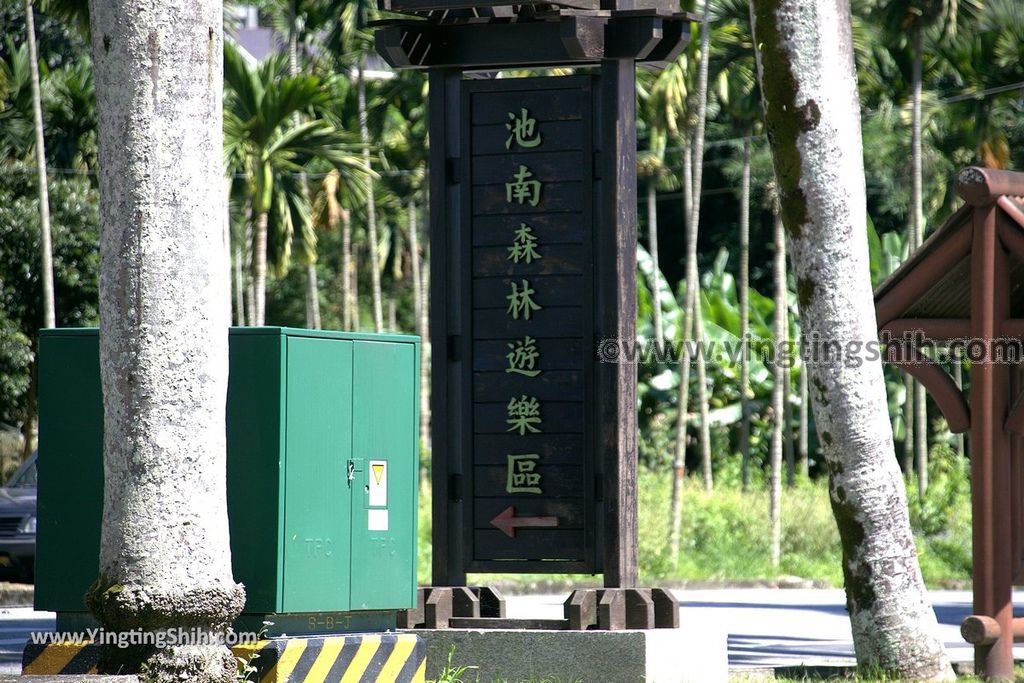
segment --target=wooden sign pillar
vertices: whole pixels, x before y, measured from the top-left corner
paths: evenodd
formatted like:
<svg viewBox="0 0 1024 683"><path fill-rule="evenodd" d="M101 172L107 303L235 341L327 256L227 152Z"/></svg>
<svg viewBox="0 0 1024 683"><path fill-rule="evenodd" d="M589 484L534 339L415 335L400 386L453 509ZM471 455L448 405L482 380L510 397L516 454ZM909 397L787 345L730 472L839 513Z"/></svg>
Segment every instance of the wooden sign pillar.
<svg viewBox="0 0 1024 683"><path fill-rule="evenodd" d="M601 162L605 221L600 222L601 233L598 237L598 272L605 274L598 279L598 343L624 343L636 340L637 271L636 107L635 68L632 60L604 61L601 66L601 106L599 130L602 136ZM638 583L636 466L637 462L637 368L634 363L598 363L597 385L599 432L598 457L605 463L604 496L607 509L618 512L605 515L603 551L605 587L634 588Z"/></svg>
<svg viewBox="0 0 1024 683"><path fill-rule="evenodd" d="M482 604L496 602L494 590L465 589L467 572L603 573L606 590L576 592L566 604L565 629L677 627L678 608L668 591L637 588L637 369L635 363L610 360L636 340L637 293L636 62L672 62L689 41L689 18L653 4L619 10L612 1L590 11L550 8L541 13L483 3L468 15L434 0L388 0L390 8L417 16L377 24L376 49L393 67L427 69L430 89L432 410L433 418L433 587L423 591L422 619L426 624L481 623L499 617ZM577 67L574 76L483 79L480 72L548 66Z"/></svg>

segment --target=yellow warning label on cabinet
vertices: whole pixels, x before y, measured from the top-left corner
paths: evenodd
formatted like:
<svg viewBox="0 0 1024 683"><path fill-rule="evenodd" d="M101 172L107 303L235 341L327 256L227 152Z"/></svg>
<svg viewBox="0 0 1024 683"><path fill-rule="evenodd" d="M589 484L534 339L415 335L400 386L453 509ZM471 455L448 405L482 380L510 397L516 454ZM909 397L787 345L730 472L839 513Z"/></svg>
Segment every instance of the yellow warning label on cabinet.
<svg viewBox="0 0 1024 683"><path fill-rule="evenodd" d="M369 499L368 503L370 507L387 507L387 462L382 460L371 460L369 463L370 470L369 493Z"/></svg>

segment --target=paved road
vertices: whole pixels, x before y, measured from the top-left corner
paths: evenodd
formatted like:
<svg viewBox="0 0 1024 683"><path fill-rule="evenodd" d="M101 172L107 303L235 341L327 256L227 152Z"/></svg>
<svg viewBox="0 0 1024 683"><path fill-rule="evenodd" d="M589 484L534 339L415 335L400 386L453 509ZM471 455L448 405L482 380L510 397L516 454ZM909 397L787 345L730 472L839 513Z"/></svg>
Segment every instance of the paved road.
<svg viewBox="0 0 1024 683"><path fill-rule="evenodd" d="M681 619L700 622L727 635L730 668L752 668L814 666L851 666L855 664L850 627L843 590L761 589L724 589L720 590L688 590L676 592L681 604ZM967 591L931 591L930 595L940 624L940 633L954 662L970 662L974 651L960 637L959 624L971 611L971 594ZM564 596L511 597L509 608L511 617L534 616L552 618L560 616L560 604ZM1024 592L1015 593L1015 603L1024 604ZM1024 646L1014 649L1018 658L1024 658Z"/></svg>
<svg viewBox="0 0 1024 683"><path fill-rule="evenodd" d="M845 599L842 590L819 590L726 589L678 591L682 620L699 620L710 629L717 629L728 636L730 667L850 666L854 663L850 627L845 608ZM30 631L54 629L54 613L33 611L29 608L0 609L0 673L18 673L21 651ZM959 623L970 611L971 597L968 591L934 591L930 593L940 624L941 634L954 661L971 661L973 651L959 637ZM509 601L509 617L560 618L564 595L539 595L535 596L510 596ZM1024 604L1024 591L1015 594L1015 603ZM1017 658L1024 658L1024 646L1016 649Z"/></svg>

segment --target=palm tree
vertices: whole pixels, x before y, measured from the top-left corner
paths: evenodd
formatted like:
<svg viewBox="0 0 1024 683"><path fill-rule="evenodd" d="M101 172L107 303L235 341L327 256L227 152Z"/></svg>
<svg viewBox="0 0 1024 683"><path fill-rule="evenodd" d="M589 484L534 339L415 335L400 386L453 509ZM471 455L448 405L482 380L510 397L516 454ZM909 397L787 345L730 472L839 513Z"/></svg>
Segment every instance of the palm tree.
<svg viewBox="0 0 1024 683"><path fill-rule="evenodd" d="M371 151L369 123L370 115L367 99L366 68L366 55L372 48L372 37L367 28L375 10L367 0L340 1L328 0L328 4L334 17L334 25L326 42L340 67L355 71L359 131L363 166L368 175L371 171ZM383 332L383 295L381 285L381 263L378 250L377 199L372 183L366 202L366 229L369 246L373 321L376 332Z"/></svg>
<svg viewBox="0 0 1024 683"><path fill-rule="evenodd" d="M27 39L29 68L31 76L32 107L35 138L35 151L40 219L40 239L41 273L43 304L43 326L47 328L56 327L53 279L53 262L49 202L42 110L40 78L34 23L33 0L25 0L26 34Z"/></svg>
<svg viewBox="0 0 1024 683"><path fill-rule="evenodd" d="M727 70L729 75L724 91L720 96L723 108L733 128L743 135L740 179L738 293L740 312L740 339L744 346L740 361L740 384L739 389L741 409L739 444L741 455L741 480L744 491L749 485L750 437L751 420L750 405L749 310L749 290L751 139L757 131L762 117L753 46L749 23L749 7L746 0L718 0L719 15L735 30L720 32L719 68Z"/></svg>
<svg viewBox="0 0 1024 683"><path fill-rule="evenodd" d="M324 120L317 119L295 125L293 115L311 112L327 103L329 93L315 76L284 76L281 59L271 58L254 69L249 68L236 50L225 46L225 154L228 168L242 170L248 176L248 192L253 225L252 260L254 305L253 325L265 325L265 293L268 262L273 264L279 274L286 270L290 262L293 243L298 245L305 264L315 260L315 242L308 194L304 192L302 174L311 162L317 161L339 168L364 170L360 159L351 152L351 140Z"/></svg>
<svg viewBox="0 0 1024 683"><path fill-rule="evenodd" d="M786 271L786 247L784 226L781 211L777 208L774 212L774 239L775 253L773 261L775 296L774 322L775 358L773 377L772 402L773 417L770 450L770 512L771 534L770 561L773 569L779 568L781 556L781 494L783 439L786 395L788 391L788 369L784 359L787 352L786 342L788 322L786 301L788 293Z"/></svg>
<svg viewBox="0 0 1024 683"><path fill-rule="evenodd" d="M912 56L911 91L912 118L911 127L911 202L908 235L911 250L917 249L923 241L924 224L922 190L922 79L925 34L931 27L938 26L943 37L948 40L955 35L960 11L979 8L974 0L898 0L879 4L879 20L892 43L905 45L909 37ZM912 415L914 452L916 456L919 492L922 498L927 488L927 428L927 401L924 386L908 377L907 382L908 392L912 387L912 398L908 395L908 406Z"/></svg>

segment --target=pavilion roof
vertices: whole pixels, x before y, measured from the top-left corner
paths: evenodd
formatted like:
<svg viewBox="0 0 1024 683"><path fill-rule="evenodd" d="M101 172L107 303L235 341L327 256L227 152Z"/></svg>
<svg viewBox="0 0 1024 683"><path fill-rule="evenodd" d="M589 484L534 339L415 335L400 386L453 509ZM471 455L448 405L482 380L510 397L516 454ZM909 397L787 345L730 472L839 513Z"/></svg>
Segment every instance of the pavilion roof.
<svg viewBox="0 0 1024 683"><path fill-rule="evenodd" d="M965 205L955 212L895 271L874 290L879 329L896 319L969 319L971 298L971 259L973 228L976 212L994 207L1000 226L1000 235L1009 257L1011 317L1024 318L1024 229L1024 173L972 167L959 172L956 183L957 192L965 201Z"/></svg>

